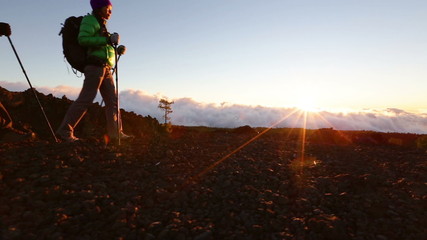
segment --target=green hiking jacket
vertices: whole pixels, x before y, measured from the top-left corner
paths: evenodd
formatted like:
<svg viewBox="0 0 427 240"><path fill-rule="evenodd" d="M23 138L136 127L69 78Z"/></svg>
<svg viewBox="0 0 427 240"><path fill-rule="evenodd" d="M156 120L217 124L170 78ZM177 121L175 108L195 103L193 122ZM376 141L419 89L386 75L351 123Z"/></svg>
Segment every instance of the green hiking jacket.
<svg viewBox="0 0 427 240"><path fill-rule="evenodd" d="M82 20L78 37L79 44L83 46L88 47L88 56L94 56L102 60L106 63L112 67L115 63L115 51L113 46L108 43L108 37L100 35L101 26L95 16L91 14L85 16Z"/></svg>

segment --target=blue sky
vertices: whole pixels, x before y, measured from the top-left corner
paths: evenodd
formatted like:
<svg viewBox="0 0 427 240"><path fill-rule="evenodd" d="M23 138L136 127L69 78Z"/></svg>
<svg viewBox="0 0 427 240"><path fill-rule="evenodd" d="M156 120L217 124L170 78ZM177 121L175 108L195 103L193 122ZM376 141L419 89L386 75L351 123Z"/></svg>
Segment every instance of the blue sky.
<svg viewBox="0 0 427 240"><path fill-rule="evenodd" d="M259 1L249 0L221 0L209 1L193 0L117 1L113 2L113 14L108 25L109 32L118 32L121 36L121 43L129 49L120 62L120 89L142 91L149 95L162 95L172 99L189 98L202 103L226 103L271 107L291 107L306 104L327 110L397 108L412 112L427 111L427 100L425 96L427 85L427 1L421 0L357 0L298 1L278 0ZM9 22L12 26L12 39L33 85L43 87L67 86L71 88L81 88L82 79L68 72L62 56L61 39L58 35L60 25L67 16L84 14L91 11L88 0L48 0L38 1L16 0L2 2L0 10L1 21ZM0 39L0 82L26 82L5 37Z"/></svg>

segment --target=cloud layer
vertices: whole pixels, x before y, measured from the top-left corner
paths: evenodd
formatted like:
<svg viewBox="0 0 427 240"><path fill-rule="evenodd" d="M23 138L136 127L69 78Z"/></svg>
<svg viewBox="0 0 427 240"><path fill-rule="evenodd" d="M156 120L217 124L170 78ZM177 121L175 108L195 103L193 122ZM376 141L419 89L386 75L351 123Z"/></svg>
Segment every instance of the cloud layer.
<svg viewBox="0 0 427 240"><path fill-rule="evenodd" d="M304 119L304 113L294 108L274 108L259 106L252 106L232 104L211 104L201 103L189 98L174 99L172 107L173 112L170 116L174 125L197 126L220 127L237 127L247 125L254 127L305 127L315 129L319 128L332 127L338 130L368 130L384 132L395 132L427 134L427 114L418 114L412 113L399 109L391 108L383 110L367 110L355 112L343 113L338 113L325 111L312 113L308 113ZM149 94L138 90L125 90L120 93L120 103L122 108L145 116L149 115L162 121L162 111L158 107L159 100L164 97L160 94L156 95ZM37 90L45 94L52 94L57 97L61 97L64 95L71 99L75 99L81 89L64 86L59 86L54 88L44 87L38 87ZM22 83L0 82L1 86L11 91L23 91L29 87ZM99 95L96 100L100 102Z"/></svg>

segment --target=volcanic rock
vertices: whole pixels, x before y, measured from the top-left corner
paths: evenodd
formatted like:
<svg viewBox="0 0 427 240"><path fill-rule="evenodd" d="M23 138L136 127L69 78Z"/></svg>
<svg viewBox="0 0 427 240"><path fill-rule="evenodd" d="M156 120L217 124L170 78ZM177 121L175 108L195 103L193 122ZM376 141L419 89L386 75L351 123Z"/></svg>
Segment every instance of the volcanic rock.
<svg viewBox="0 0 427 240"><path fill-rule="evenodd" d="M53 143L40 117L34 115L34 121L28 117L27 103L36 109L30 97L25 92L15 104L8 105L19 123L28 124L40 137L36 141L0 144L0 239L180 239L270 239L274 240L309 239L405 239L426 240L427 156L424 149L417 148L416 139L423 136L412 134L380 133L373 135L363 132L339 132L340 136L352 140L344 144L335 143L335 131L329 130L330 140L325 143L312 131L308 131L305 152L301 153L301 135L293 129L255 129L241 132L195 127L173 127L171 133L165 132L156 120L123 111L125 129L138 137L119 146L104 143L101 120L96 113L101 107L95 105L79 133L85 141L78 143ZM54 124L58 124L71 101L40 95ZM357 136L375 136L376 144L358 141ZM258 132L263 133L255 140L247 144ZM316 137L314 142L309 141L311 136Z"/></svg>

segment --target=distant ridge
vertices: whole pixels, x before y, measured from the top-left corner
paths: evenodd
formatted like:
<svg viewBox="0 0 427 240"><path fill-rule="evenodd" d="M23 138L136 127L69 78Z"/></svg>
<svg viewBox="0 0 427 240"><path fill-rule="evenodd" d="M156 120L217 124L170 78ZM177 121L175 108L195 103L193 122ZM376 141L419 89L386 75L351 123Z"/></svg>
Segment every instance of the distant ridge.
<svg viewBox="0 0 427 240"><path fill-rule="evenodd" d="M29 129L36 133L39 138L44 139L50 139L51 136L41 112L33 94L29 89L22 92L12 92L0 87L0 100L9 112L14 122L14 127L18 129ZM164 128L159 124L158 120L149 116L142 116L135 113L126 111L121 108L124 132L137 136L157 134L164 132ZM76 129L76 135L82 137L102 137L106 132L106 124L104 112L104 108L97 103L93 103L84 117ZM39 99L53 128L56 129L61 122L68 108L73 101L64 96L60 98L55 97L51 94L45 95L36 91Z"/></svg>

